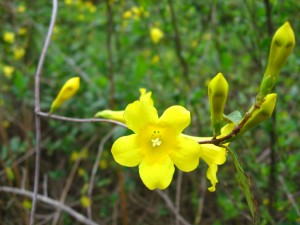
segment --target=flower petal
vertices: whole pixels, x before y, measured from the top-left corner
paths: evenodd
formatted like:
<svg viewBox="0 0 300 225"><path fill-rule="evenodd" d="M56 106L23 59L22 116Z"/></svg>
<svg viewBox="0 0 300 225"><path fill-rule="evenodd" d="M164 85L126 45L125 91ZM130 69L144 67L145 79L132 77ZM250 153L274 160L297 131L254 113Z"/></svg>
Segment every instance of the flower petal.
<svg viewBox="0 0 300 225"><path fill-rule="evenodd" d="M184 137L179 136L181 137L178 137L178 148L171 152L169 156L177 167L181 170L185 172L189 172L197 168L197 167L199 163L199 158L201 151L201 146L195 141L191 139Z"/></svg>
<svg viewBox="0 0 300 225"><path fill-rule="evenodd" d="M214 192L216 189L216 184L218 181L216 174L218 169L218 166L215 164L211 164L207 170L207 174L206 174L208 179L210 180L212 186L207 189L211 192Z"/></svg>
<svg viewBox="0 0 300 225"><path fill-rule="evenodd" d="M216 146L212 144L203 144L205 145L201 145L201 157L208 165L213 164L222 165L226 160L226 149L221 147Z"/></svg>
<svg viewBox="0 0 300 225"><path fill-rule="evenodd" d="M124 117L127 125L129 129L130 129L136 133L139 133L144 126L150 123L157 123L158 117L157 111L155 107L148 103L147 102L135 101L127 106L124 113Z"/></svg>
<svg viewBox="0 0 300 225"><path fill-rule="evenodd" d="M146 187L150 189L151 190L153 190L157 188L162 190L167 188L170 184L175 170L174 165L172 161L168 156L165 160L159 163L150 164L145 159L139 166L139 173L142 180Z"/></svg>
<svg viewBox="0 0 300 225"><path fill-rule="evenodd" d="M175 134L179 134L190 124L191 116L190 118L190 113L188 110L181 106L175 105L176 106L172 106L165 110L163 114L159 119L159 123L164 126L164 125L171 126L171 127L175 132Z"/></svg>
<svg viewBox="0 0 300 225"><path fill-rule="evenodd" d="M131 134L133 135L125 136L121 137L115 141L112 147L112 154L116 162L124 166L131 167L138 166L136 165L140 164L143 158L143 155L141 150L137 143L137 135L135 134Z"/></svg>

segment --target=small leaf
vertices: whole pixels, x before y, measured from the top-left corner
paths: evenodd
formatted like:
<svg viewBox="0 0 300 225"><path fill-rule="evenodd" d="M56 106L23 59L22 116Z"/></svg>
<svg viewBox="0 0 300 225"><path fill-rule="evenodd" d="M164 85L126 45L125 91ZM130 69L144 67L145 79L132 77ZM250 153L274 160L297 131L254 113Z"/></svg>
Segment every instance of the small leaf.
<svg viewBox="0 0 300 225"><path fill-rule="evenodd" d="M253 220L256 225L256 220L257 212L258 208L256 200L254 198L252 193L250 189L250 180L248 176L246 174L241 166L240 162L237 155L234 151L229 148L227 148L230 154L232 155L233 159L237 172L239 183L243 191L246 198L247 203L253 219Z"/></svg>
<svg viewBox="0 0 300 225"><path fill-rule="evenodd" d="M231 122L232 122L236 125L241 121L243 117L242 116L240 112L239 111L235 111L233 112L228 115L224 115L224 117L225 119L230 121Z"/></svg>

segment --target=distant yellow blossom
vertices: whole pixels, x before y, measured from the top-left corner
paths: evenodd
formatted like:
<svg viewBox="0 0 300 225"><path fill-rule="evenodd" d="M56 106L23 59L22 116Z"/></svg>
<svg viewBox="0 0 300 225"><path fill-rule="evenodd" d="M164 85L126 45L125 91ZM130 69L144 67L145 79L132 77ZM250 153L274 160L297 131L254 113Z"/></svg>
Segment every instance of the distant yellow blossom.
<svg viewBox="0 0 300 225"><path fill-rule="evenodd" d="M5 32L3 36L3 40L7 43L13 43L15 40L15 34L12 32L6 31L8 32Z"/></svg>
<svg viewBox="0 0 300 225"><path fill-rule="evenodd" d="M7 128L10 126L10 122L6 120L5 120L3 121L2 122L2 127Z"/></svg>
<svg viewBox="0 0 300 225"><path fill-rule="evenodd" d="M18 60L19 59L23 58L23 57L25 53L25 52L24 48L15 48L13 52L14 56L14 58Z"/></svg>
<svg viewBox="0 0 300 225"><path fill-rule="evenodd" d="M157 64L160 60L160 56L158 55L154 55L151 60L151 61L153 64Z"/></svg>
<svg viewBox="0 0 300 225"><path fill-rule="evenodd" d="M74 2L71 0L66 0L64 1L66 5L70 5Z"/></svg>
<svg viewBox="0 0 300 225"><path fill-rule="evenodd" d="M17 33L19 33L17 34L21 36L26 34L27 32L27 28L23 27L22 27L20 28L19 28Z"/></svg>
<svg viewBox="0 0 300 225"><path fill-rule="evenodd" d="M24 5L20 5L19 7L18 5L17 12L20 13L24 13L26 11L26 7Z"/></svg>
<svg viewBox="0 0 300 225"><path fill-rule="evenodd" d="M125 19L130 19L132 16L132 12L129 10L128 10L124 12L122 16L124 20Z"/></svg>
<svg viewBox="0 0 300 225"><path fill-rule="evenodd" d="M82 177L86 174L86 172L84 168L79 168L78 170L78 174L81 178Z"/></svg>
<svg viewBox="0 0 300 225"><path fill-rule="evenodd" d="M10 66L4 66L3 69L4 74L8 79L11 78L15 70L14 67Z"/></svg>
<svg viewBox="0 0 300 225"><path fill-rule="evenodd" d="M162 38L163 38L164 34L159 28L153 27L155 28L151 28L150 31L150 37L153 43L157 44Z"/></svg>
<svg viewBox="0 0 300 225"><path fill-rule="evenodd" d="M108 163L107 160L101 159L103 160L100 160L99 164L99 168L103 170L107 168L108 167Z"/></svg>
<svg viewBox="0 0 300 225"><path fill-rule="evenodd" d="M89 199L87 196L82 196L80 200L81 205L85 208L89 207L91 203L90 197Z"/></svg>

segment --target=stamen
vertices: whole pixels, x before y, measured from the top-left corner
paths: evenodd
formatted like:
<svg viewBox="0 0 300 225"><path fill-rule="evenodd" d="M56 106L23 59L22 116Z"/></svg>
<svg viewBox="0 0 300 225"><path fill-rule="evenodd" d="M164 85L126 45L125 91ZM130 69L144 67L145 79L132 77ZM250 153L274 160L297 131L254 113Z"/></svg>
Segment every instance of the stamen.
<svg viewBox="0 0 300 225"><path fill-rule="evenodd" d="M151 138L152 144L153 147L160 146L162 142L161 141L159 138L160 137L156 137L158 138L152 139Z"/></svg>

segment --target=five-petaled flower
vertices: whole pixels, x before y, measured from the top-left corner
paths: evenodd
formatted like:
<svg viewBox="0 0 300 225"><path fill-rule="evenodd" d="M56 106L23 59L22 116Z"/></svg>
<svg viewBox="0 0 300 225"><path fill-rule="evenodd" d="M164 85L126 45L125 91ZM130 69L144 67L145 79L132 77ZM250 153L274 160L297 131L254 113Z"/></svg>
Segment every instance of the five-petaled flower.
<svg viewBox="0 0 300 225"><path fill-rule="evenodd" d="M179 169L185 172L189 172L197 168L199 161L199 157L201 153L201 147L195 140L181 135L182 131L190 124L190 112L181 106L175 106L169 107L159 118L156 108L147 102L141 101L135 101L127 106L124 113L125 124L135 133L130 135L121 137L115 141L112 147L112 153L115 161L124 166L131 167L139 166L139 174L144 184L151 190L156 189L165 189L170 185L175 169L174 164Z"/></svg>

